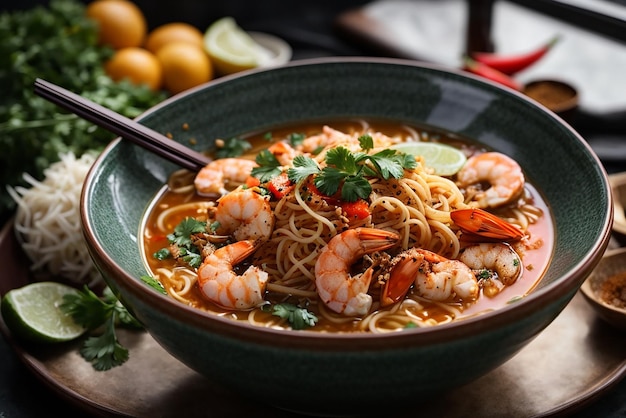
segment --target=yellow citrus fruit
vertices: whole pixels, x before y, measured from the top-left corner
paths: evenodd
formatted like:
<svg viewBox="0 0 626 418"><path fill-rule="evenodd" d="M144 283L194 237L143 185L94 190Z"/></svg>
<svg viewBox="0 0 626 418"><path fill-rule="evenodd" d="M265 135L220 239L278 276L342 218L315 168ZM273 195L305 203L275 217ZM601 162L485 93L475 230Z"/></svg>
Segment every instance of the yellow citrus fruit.
<svg viewBox="0 0 626 418"><path fill-rule="evenodd" d="M105 71L113 80L118 81L126 79L137 85L145 84L153 91L160 89L162 84L162 69L158 59L155 55L145 49L137 47L128 47L117 50L110 60L104 64Z"/></svg>
<svg viewBox="0 0 626 418"><path fill-rule="evenodd" d="M188 42L200 48L203 48L203 35L201 31L192 25L182 22L173 22L171 23L164 24L152 30L147 36L145 44L145 48L151 52L155 53L164 45L171 42Z"/></svg>
<svg viewBox="0 0 626 418"><path fill-rule="evenodd" d="M215 67L217 72L223 75L257 67L259 63L259 46L249 34L239 27L232 17L224 17L212 23L206 31L204 37L204 42L205 48Z"/></svg>
<svg viewBox="0 0 626 418"><path fill-rule="evenodd" d="M213 76L213 69L212 64L208 56L204 50L191 44L184 42L169 42L158 50L156 55L161 65L163 73L163 85L170 93L175 94L211 80Z"/></svg>
<svg viewBox="0 0 626 418"><path fill-rule="evenodd" d="M143 44L147 31L147 26L145 17L141 10L134 3L124 0L96 0L87 5L86 10L86 16L94 21L98 24L99 44L108 45L115 49L127 47L137 47Z"/></svg>

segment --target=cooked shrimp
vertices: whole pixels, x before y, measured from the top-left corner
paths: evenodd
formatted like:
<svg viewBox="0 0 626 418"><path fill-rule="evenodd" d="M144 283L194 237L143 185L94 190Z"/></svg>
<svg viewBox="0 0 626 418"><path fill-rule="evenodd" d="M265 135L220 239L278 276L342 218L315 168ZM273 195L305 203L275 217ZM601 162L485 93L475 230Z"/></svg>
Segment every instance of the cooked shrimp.
<svg viewBox="0 0 626 418"><path fill-rule="evenodd" d="M457 175L458 185L463 188L467 188L482 182L487 182L491 186L484 190L479 190L474 197L480 207L484 208L491 207L497 207L512 202L524 191L525 179L521 168L517 162L511 158L499 152L488 152L470 157Z"/></svg>
<svg viewBox="0 0 626 418"><path fill-rule="evenodd" d="M358 145L358 138L356 137L334 129L325 125L321 134L315 135L305 138L303 142L298 147L299 150L306 153L312 153L321 148L324 148L330 146L335 146L340 144L345 145L351 144Z"/></svg>
<svg viewBox="0 0 626 418"><path fill-rule="evenodd" d="M352 264L364 255L377 251L382 251L395 245L400 238L397 234L383 230L368 228L355 228L343 232L332 238L322 250L315 265L315 272L317 291L322 301L333 311L351 316L367 314L372 304L372 297L367 293L373 273L372 266L363 273L356 276L351 276L349 271Z"/></svg>
<svg viewBox="0 0 626 418"><path fill-rule="evenodd" d="M239 275L232 268L247 258L256 248L253 240L243 240L218 249L204 259L198 270L198 284L203 296L215 303L227 309L247 310L264 304L264 296L268 273L254 266L250 266L243 274Z"/></svg>
<svg viewBox="0 0 626 418"><path fill-rule="evenodd" d="M293 164L293 160L298 153L291 145L284 141L280 141L271 145L268 149L276 158L280 164L284 166L289 166Z"/></svg>
<svg viewBox="0 0 626 418"><path fill-rule="evenodd" d="M217 234L228 235L232 234L237 241L249 239L257 241L264 241L268 239L273 231L274 221L274 215L270 205L268 196L263 196L252 189L243 189L239 188L221 197L217 202L217 206L215 216L215 220L219 225L216 231Z"/></svg>
<svg viewBox="0 0 626 418"><path fill-rule="evenodd" d="M510 245L503 243L482 243L466 247L458 258L472 269L480 271L486 269L493 273L488 276L500 281L507 286L513 284L521 275L523 268L521 258L517 253ZM483 275L479 273L479 277Z"/></svg>
<svg viewBox="0 0 626 418"><path fill-rule="evenodd" d="M226 186L227 182L240 183L244 183L249 176L253 168L257 166L256 161L236 158L224 158L212 161L200 170L195 177L194 184L197 192L202 195L212 195L219 194L223 195L227 193Z"/></svg>
<svg viewBox="0 0 626 418"><path fill-rule="evenodd" d="M416 292L421 296L434 301L445 301L457 298L470 301L477 298L479 289L477 280L472 270L465 264L458 260L450 260L437 254L424 249L410 248L397 255L390 263L388 279L385 283L381 296L381 305L386 306L402 300L413 283Z"/></svg>

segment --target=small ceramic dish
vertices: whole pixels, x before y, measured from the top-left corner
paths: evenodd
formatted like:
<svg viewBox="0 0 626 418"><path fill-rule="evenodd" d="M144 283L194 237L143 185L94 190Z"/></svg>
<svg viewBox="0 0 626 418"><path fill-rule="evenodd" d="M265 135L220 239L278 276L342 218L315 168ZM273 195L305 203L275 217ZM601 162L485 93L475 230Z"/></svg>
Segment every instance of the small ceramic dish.
<svg viewBox="0 0 626 418"><path fill-rule="evenodd" d="M250 36L263 48L261 66L263 67L281 65L290 61L292 57L292 47L285 41L283 39L270 34L259 32L250 32Z"/></svg>
<svg viewBox="0 0 626 418"><path fill-rule="evenodd" d="M626 331L626 248L622 247L617 249L607 251L601 261L581 287L581 291L585 298L591 305L599 316L606 321L616 327Z"/></svg>
<svg viewBox="0 0 626 418"><path fill-rule="evenodd" d="M625 210L626 204L626 172L620 172L608 176L613 196L614 212L613 230L626 238L626 214Z"/></svg>
<svg viewBox="0 0 626 418"><path fill-rule="evenodd" d="M561 80L551 79L542 79L529 82L524 87L524 94L540 103L567 121L571 120L575 111L578 107L579 101L579 97L577 89L567 82Z"/></svg>

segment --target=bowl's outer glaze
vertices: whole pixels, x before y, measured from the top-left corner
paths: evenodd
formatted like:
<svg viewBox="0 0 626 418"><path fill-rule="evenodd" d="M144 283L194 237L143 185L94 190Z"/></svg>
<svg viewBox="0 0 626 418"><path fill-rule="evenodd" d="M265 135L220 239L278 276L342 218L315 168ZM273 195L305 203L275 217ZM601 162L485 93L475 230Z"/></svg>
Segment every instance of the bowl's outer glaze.
<svg viewBox="0 0 626 418"><path fill-rule="evenodd" d="M82 200L83 225L92 256L113 290L154 336L170 353L213 380L280 407L316 414L351 413L357 404L364 408L398 406L466 383L492 370L515 354L554 319L566 305L599 260L608 243L613 209L606 173L588 145L566 123L525 96L470 75L425 64L391 59L350 58L301 61L267 71L252 71L220 79L164 102L140 117L140 122L199 150L206 149L215 138L227 138L254 131L264 132L279 124L317 119L328 122L341 117L383 118L412 123L432 125L471 137L516 159L524 169L529 181L537 185L550 205L556 225L554 257L540 285L525 300L475 319L429 329L418 329L382 336L365 335L351 336L254 329L200 313L149 290L138 278L147 273L138 246L141 219L147 206L172 171L178 167L126 141L116 140L102 153L86 180Z"/></svg>

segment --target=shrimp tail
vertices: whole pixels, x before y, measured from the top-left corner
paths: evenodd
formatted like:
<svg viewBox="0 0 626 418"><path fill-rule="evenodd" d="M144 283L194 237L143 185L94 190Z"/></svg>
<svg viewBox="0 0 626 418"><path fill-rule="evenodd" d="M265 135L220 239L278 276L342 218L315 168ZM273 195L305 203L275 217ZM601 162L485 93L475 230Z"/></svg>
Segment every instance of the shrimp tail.
<svg viewBox="0 0 626 418"><path fill-rule="evenodd" d="M390 274L382 289L381 293L380 302L382 306L386 306L391 305L403 299L413 283L418 272L423 265L423 261L427 261L433 263L445 261L445 258L435 253L423 249L413 248L400 254L395 258L390 268Z"/></svg>
<svg viewBox="0 0 626 418"><path fill-rule="evenodd" d="M476 235L485 238L508 241L516 241L522 239L524 235L520 229L498 217L482 209L474 208L472 209L462 209L451 212L451 218L456 225L465 233L470 235L469 240L472 240L471 235Z"/></svg>

